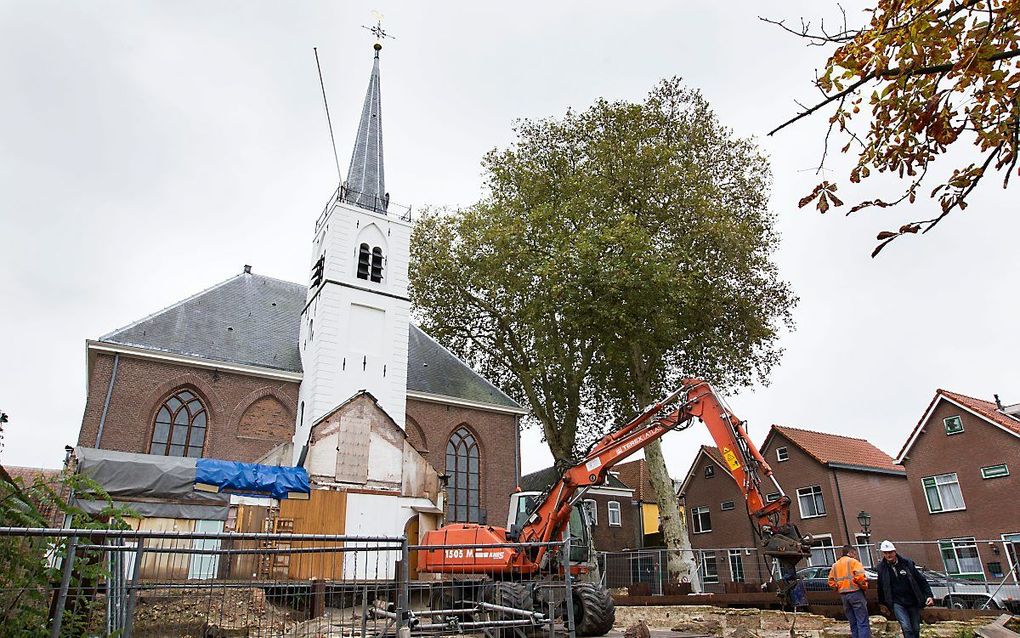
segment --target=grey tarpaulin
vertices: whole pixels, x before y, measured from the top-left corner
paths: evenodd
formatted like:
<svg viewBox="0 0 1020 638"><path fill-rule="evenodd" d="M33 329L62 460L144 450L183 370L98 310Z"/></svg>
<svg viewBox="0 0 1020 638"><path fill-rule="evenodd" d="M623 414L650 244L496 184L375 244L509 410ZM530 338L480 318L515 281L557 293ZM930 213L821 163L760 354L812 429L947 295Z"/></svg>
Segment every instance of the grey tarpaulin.
<svg viewBox="0 0 1020 638"><path fill-rule="evenodd" d="M169 518L199 520L226 520L229 508L228 504L218 505L199 504L193 503L158 502L115 500L114 505L127 508L144 518ZM92 501L76 500L76 505L89 514L99 513L106 505L105 501Z"/></svg>
<svg viewBox="0 0 1020 638"><path fill-rule="evenodd" d="M195 490L196 459L131 453L83 447L79 446L75 451L79 471L98 483L117 501L145 516L179 518L226 519L229 495ZM78 501L78 505L89 511L99 508L99 502ZM186 511L183 506L188 506L187 511L204 512L202 516L169 514ZM210 509L193 509L204 506Z"/></svg>

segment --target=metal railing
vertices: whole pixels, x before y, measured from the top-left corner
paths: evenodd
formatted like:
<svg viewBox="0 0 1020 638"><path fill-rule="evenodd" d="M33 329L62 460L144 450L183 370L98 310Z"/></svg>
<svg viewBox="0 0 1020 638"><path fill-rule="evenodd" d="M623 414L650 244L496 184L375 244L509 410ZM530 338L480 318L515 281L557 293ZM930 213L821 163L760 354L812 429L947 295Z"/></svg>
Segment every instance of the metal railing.
<svg viewBox="0 0 1020 638"><path fill-rule="evenodd" d="M365 537L313 534L0 528L0 626L18 636L92 636L145 637L243 635L253 637L302 636L359 638L414 635L486 634L498 638L564 634L573 637L571 579L566 575L538 578L517 574L495 579L479 574L418 574L418 557L427 547L409 544L405 537ZM493 545L461 545L438 548L462 553L493 549ZM568 556L569 546L561 542L549 544L555 557ZM529 550L533 545L508 544L497 546L515 551Z"/></svg>
<svg viewBox="0 0 1020 638"><path fill-rule="evenodd" d="M331 211L338 203L343 202L383 215L394 215L402 221L412 221L412 211L411 206L390 201L388 193L382 196L375 194L363 193L348 188L347 183L341 183L333 192L315 223L315 232L319 231Z"/></svg>
<svg viewBox="0 0 1020 638"><path fill-rule="evenodd" d="M750 594L777 591L778 567L762 555L757 547L719 547L677 552L665 549L647 549L599 553L599 561L606 586L620 595L649 596L696 594ZM997 608L1020 612L1020 563L1015 559L1016 543L993 541L969 541L967 545L957 545L966 554L954 555L946 562L947 541L896 541L898 552L914 560L928 580L936 605L960 609ZM799 572L810 598L811 592L828 592L827 574L832 562L840 555L840 547L820 545L813 548L811 557L801 563ZM870 578L874 578L882 554L874 544L856 546ZM670 558L684 557L694 574L689 580L670 573ZM1002 572L988 573L989 565L999 562ZM971 574L947 573L947 567L975 572ZM988 548L987 556L977 554L977 547Z"/></svg>

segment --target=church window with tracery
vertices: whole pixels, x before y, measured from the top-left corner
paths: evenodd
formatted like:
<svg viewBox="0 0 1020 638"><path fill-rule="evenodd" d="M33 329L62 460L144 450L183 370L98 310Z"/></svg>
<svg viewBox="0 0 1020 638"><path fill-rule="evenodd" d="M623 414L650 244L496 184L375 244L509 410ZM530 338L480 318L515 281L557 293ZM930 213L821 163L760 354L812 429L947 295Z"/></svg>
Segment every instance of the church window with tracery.
<svg viewBox="0 0 1020 638"><path fill-rule="evenodd" d="M479 452L477 443L472 433L466 427L460 427L452 435L448 443L446 453L446 473L449 477L447 486L448 498L447 519L454 522L469 522L482 523L479 482Z"/></svg>
<svg viewBox="0 0 1020 638"><path fill-rule="evenodd" d="M185 389L177 392L166 400L156 414L149 454L198 458L202 456L204 445L208 418L206 409L201 400L192 392Z"/></svg>

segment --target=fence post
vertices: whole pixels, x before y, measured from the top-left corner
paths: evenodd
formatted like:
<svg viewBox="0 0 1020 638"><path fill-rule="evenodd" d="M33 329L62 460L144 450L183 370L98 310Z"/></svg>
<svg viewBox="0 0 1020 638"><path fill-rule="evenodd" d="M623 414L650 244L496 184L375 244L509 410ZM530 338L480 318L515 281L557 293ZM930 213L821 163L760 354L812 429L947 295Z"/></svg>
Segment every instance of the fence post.
<svg viewBox="0 0 1020 638"><path fill-rule="evenodd" d="M137 585L140 578L141 567L144 550L145 537L139 537L137 543L134 558L131 580L129 587L125 622L123 626L123 638L131 638L133 630L134 611L137 595Z"/></svg>
<svg viewBox="0 0 1020 638"><path fill-rule="evenodd" d="M397 611L397 620L396 622L398 638L403 638L410 635L410 630L408 626L409 612L409 581L410 577L409 568L409 543L406 535L402 538L401 549L401 556L399 572Z"/></svg>
<svg viewBox="0 0 1020 638"><path fill-rule="evenodd" d="M576 638L573 600L572 593L572 576L570 570L570 536L568 534L561 547L561 554L562 558L561 562L564 575L565 587L565 600L567 623L567 632L569 638Z"/></svg>
<svg viewBox="0 0 1020 638"><path fill-rule="evenodd" d="M51 620L51 630L50 634L51 638L59 638L61 631L64 610L66 603L66 599L74 564L77 544L77 536L73 535L68 538L67 553L62 566L62 575L55 606L53 616Z"/></svg>

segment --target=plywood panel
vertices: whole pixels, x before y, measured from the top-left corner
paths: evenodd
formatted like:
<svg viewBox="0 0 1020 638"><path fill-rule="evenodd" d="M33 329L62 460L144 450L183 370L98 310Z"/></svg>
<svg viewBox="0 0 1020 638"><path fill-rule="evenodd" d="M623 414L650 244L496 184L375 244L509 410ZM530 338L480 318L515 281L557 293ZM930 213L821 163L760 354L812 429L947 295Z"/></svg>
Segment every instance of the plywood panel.
<svg viewBox="0 0 1020 638"><path fill-rule="evenodd" d="M192 541L172 539L148 539L146 543L141 565L140 579L152 581L182 581L188 577L191 555L157 550L182 549L190 549ZM137 529L141 531L170 531L189 532L194 531L194 521L184 519L146 518L140 520Z"/></svg>
<svg viewBox="0 0 1020 638"><path fill-rule="evenodd" d="M312 490L309 500L285 500L281 502L279 519L293 521L293 533L314 534L344 534L347 505L347 492L324 490ZM331 580L339 580L343 578L343 554L339 552L299 552L291 555L287 575L292 579L306 579L315 578ZM336 547L338 543L327 541L292 543L294 548L322 547Z"/></svg>

